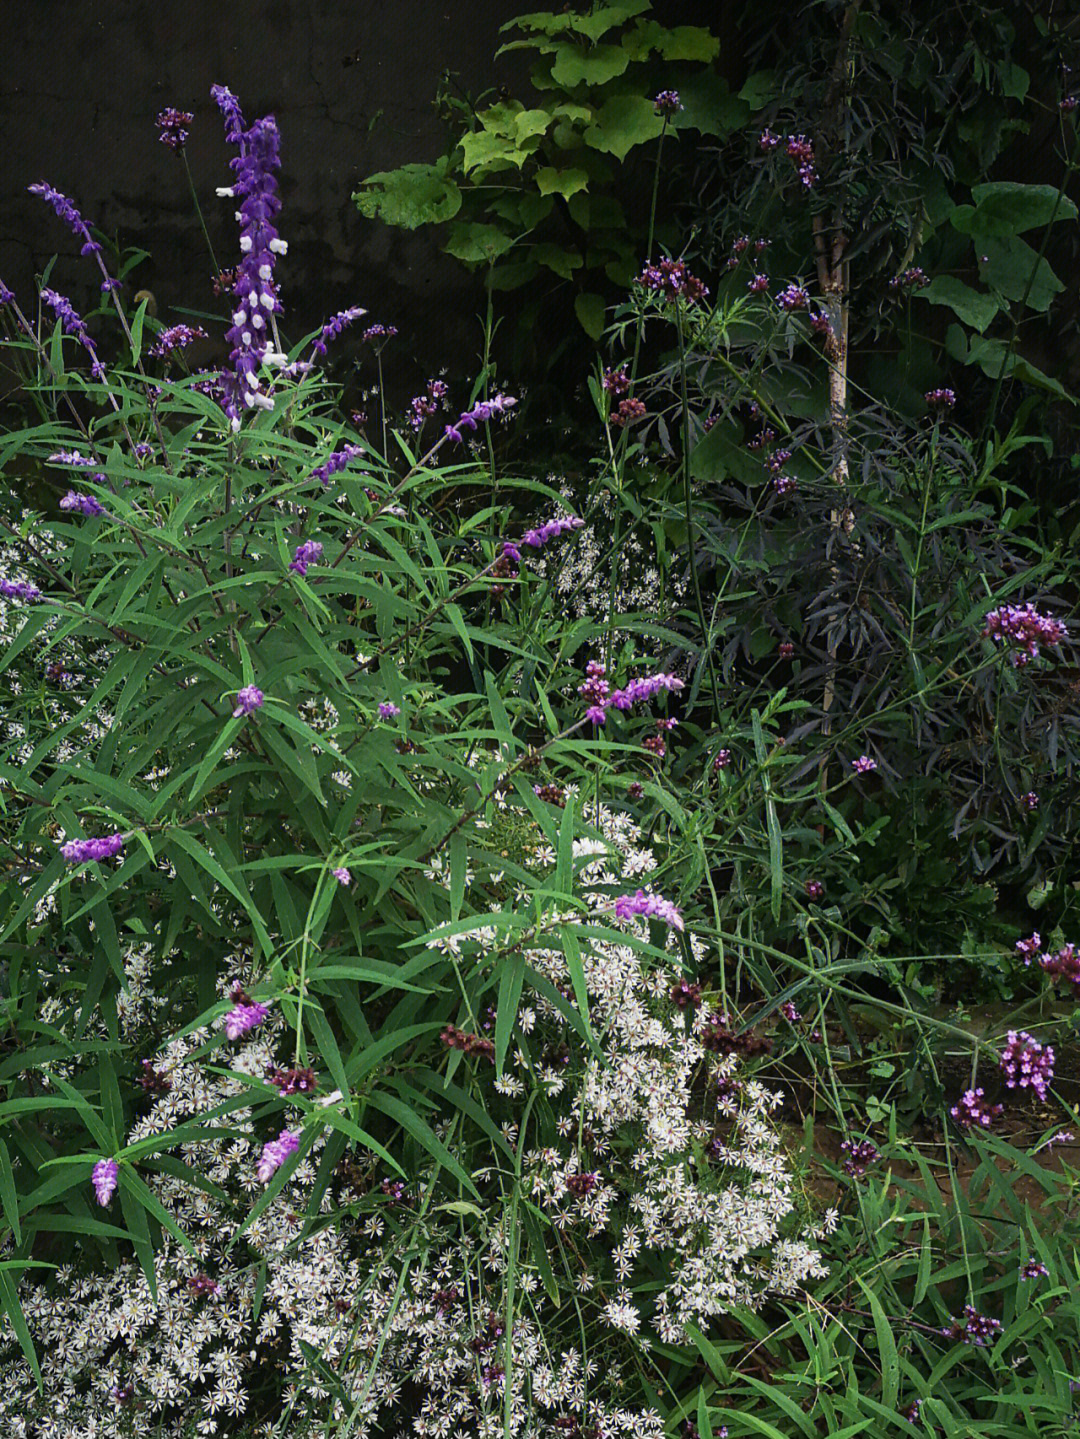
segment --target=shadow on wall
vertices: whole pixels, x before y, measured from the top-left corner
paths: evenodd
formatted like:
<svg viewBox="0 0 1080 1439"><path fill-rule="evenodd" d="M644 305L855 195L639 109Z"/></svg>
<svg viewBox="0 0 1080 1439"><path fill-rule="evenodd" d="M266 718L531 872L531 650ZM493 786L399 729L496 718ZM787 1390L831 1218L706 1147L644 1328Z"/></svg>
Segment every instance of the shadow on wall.
<svg viewBox="0 0 1080 1439"><path fill-rule="evenodd" d="M148 6L141 0L87 0L75 8L61 0L37 0L9 12L0 62L5 148L0 239L0 275L31 314L36 276L56 252L60 254L51 282L85 312L98 304L97 280L70 233L25 186L44 179L73 198L86 218L124 245L149 251L127 290L152 290L160 319L175 323L177 306L227 315L211 286L213 267L192 203L183 160L159 142L154 118L169 105L194 113L186 152L217 260L223 267L236 263L237 230L231 202L214 192L230 180L222 118L209 93L212 83L225 84L237 94L248 122L273 112L282 135L280 230L290 249L281 270L285 334L294 340L340 308L365 305L372 319L399 326L398 354L445 362L453 373L471 374L480 340L475 317L483 302L480 282L440 253L434 231L396 232L361 217L349 197L363 176L411 160L435 160L445 143L431 100L448 63L474 93L505 79L512 56L493 64L500 24L514 11L502 0L473 0L465 25L460 0L402 0L390 5L251 0L241 8L194 0L183 6Z"/></svg>

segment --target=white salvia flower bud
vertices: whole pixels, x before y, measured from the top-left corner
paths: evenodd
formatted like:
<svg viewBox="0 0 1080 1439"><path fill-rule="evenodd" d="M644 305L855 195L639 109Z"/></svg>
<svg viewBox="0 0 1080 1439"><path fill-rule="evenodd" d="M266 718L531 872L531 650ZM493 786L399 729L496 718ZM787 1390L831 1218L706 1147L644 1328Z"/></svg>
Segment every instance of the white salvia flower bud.
<svg viewBox="0 0 1080 1439"><path fill-rule="evenodd" d="M274 306L274 296L265 292L260 295L259 300L260 304L267 310L272 310Z"/></svg>
<svg viewBox="0 0 1080 1439"><path fill-rule="evenodd" d="M216 192L217 196L222 197L235 197L235 189L232 187L217 187Z"/></svg>
<svg viewBox="0 0 1080 1439"><path fill-rule="evenodd" d="M272 278L272 268L267 262L258 267L258 277L264 281L270 281Z"/></svg>
<svg viewBox="0 0 1080 1439"><path fill-rule="evenodd" d="M241 308L233 313L233 323L238 326L242 325L246 322L247 316L246 311Z"/></svg>
<svg viewBox="0 0 1080 1439"><path fill-rule="evenodd" d="M242 342L245 347L250 347L252 340L252 336L250 331L244 330L241 336Z"/></svg>
<svg viewBox="0 0 1080 1439"><path fill-rule="evenodd" d="M279 238L275 238L269 242L268 247L272 252L282 255L286 255L288 246L287 242Z"/></svg>
<svg viewBox="0 0 1080 1439"><path fill-rule="evenodd" d="M253 238L249 235L240 236L239 246L242 253L250 253L253 248Z"/></svg>
<svg viewBox="0 0 1080 1439"><path fill-rule="evenodd" d="M265 327L265 320L261 314L256 313L251 316L251 325L257 330Z"/></svg>

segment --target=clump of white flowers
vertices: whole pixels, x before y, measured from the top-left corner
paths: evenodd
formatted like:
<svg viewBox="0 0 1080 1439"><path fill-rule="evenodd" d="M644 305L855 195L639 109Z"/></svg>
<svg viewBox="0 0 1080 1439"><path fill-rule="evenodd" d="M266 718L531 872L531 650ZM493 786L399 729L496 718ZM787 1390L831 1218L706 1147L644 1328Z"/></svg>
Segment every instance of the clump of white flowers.
<svg viewBox="0 0 1080 1439"><path fill-rule="evenodd" d="M593 837L574 845L576 909L538 905L522 886L511 903L520 927L478 921L473 931L429 938L490 1001L481 1013L464 1010L442 1036L451 1082L469 1100L427 1120L475 1185L474 1192L396 1140L407 1180L363 1147L345 1148L332 1121L352 1114L326 1075L317 1075L322 1098L282 1086L286 1023L278 1009L245 1042L215 1049L221 1031L204 1026L166 1043L152 1060L153 1096L128 1143L185 1128L166 1165L140 1171L189 1243L166 1233L155 1257L156 1296L134 1259L103 1273L68 1266L43 1282L33 1270L20 1289L30 1333L47 1362L42 1396L10 1326L5 1327L0 1432L15 1439L109 1439L237 1434L312 1439L343 1423L351 1438L478 1439L661 1439L664 1423L633 1383L644 1353L653 1342L679 1343L732 1307L797 1294L824 1270L796 1184L774 1116L782 1097L703 1037L716 1019L703 984L696 1003L678 1003L686 953L700 970L709 958L701 940L639 915L617 918L613 898L650 882L655 862L630 816L598 807ZM515 955L526 960L522 991L504 1067L493 1061L499 974ZM257 1173L259 1153L285 1122L304 1137L268 1203ZM152 1015L142 964L132 964L132 1005ZM536 842L527 861L540 876L551 872L550 849Z"/></svg>

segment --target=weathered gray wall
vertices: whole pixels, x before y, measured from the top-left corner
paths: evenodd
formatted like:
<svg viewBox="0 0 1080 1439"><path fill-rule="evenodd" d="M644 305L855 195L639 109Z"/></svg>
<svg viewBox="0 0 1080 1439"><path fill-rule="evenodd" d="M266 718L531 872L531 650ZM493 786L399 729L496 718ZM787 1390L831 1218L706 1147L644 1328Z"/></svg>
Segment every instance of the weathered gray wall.
<svg viewBox="0 0 1080 1439"><path fill-rule="evenodd" d="M432 160L443 150L441 127L431 103L442 72L450 65L473 93L513 76L512 56L493 64L499 24L528 7L501 0L351 0L181 0L28 0L6 7L0 58L0 123L3 129L3 183L0 192L0 274L26 304L33 304L33 277L56 251L61 255L53 283L82 308L96 304L94 270L50 208L24 192L27 184L44 179L75 199L87 219L152 255L136 273L135 285L153 290L163 319L178 305L224 313L210 288L211 265L197 224L181 160L158 141L154 117L169 104L195 113L187 154L220 264L237 259L232 202L214 195L231 178L221 116L209 96L211 83L223 83L239 96L247 121L274 112L282 135L280 230L291 248L280 268L287 333L296 338L331 312L358 303L402 331L397 349L467 372L474 367L480 289L457 264L440 256L433 232L392 231L359 215L349 196L362 176L410 160Z"/></svg>

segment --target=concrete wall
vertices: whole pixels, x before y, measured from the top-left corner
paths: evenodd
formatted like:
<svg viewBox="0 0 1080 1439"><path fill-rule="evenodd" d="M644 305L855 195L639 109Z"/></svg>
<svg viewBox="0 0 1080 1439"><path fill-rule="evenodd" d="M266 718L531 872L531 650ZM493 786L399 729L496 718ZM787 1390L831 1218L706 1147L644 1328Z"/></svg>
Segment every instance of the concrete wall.
<svg viewBox="0 0 1080 1439"><path fill-rule="evenodd" d="M457 263L440 256L433 232L396 231L361 217L349 197L363 176L411 160L433 160L442 150L442 129L431 103L442 73L450 65L473 94L514 74L510 57L493 65L499 24L528 7L502 0L241 0L27 0L7 7L0 57L0 121L3 133L3 183L0 187L0 275L26 306L34 303L33 277L56 251L62 255L51 282L83 310L97 304L95 270L48 206L25 192L25 185L43 179L73 197L88 220L152 255L135 273L134 287L153 290L163 320L179 305L225 314L209 283L212 267L196 220L182 161L158 141L155 115L169 104L195 113L187 154L219 263L235 264L237 231L231 201L214 196L231 178L221 116L208 94L212 83L226 84L239 98L247 121L273 112L282 134L280 230L291 248L280 268L286 333L295 339L325 316L355 303L367 307L372 319L399 325L399 365L417 353L467 374L478 346L479 287Z"/></svg>

